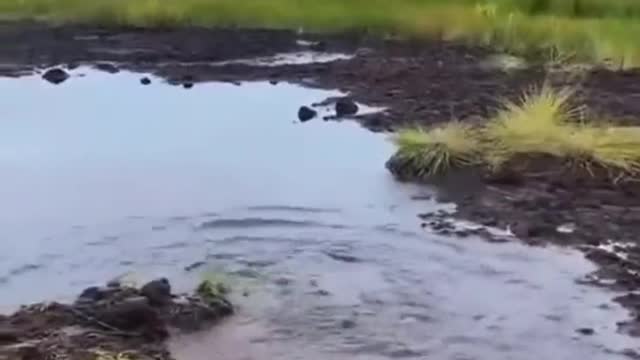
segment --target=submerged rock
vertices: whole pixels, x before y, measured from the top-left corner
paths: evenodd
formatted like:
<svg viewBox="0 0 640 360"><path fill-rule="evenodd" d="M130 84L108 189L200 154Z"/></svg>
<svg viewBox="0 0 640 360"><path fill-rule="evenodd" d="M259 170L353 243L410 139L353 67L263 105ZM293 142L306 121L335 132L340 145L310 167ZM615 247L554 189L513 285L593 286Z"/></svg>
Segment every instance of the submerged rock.
<svg viewBox="0 0 640 360"><path fill-rule="evenodd" d="M46 71L42 76L45 80L53 84L59 84L67 80L70 76L66 71L60 68L54 68Z"/></svg>
<svg viewBox="0 0 640 360"><path fill-rule="evenodd" d="M349 98L343 98L336 101L335 107L336 115L338 117L349 116L357 114L359 107L354 101Z"/></svg>
<svg viewBox="0 0 640 360"><path fill-rule="evenodd" d="M298 117L301 122L305 122L310 120L317 116L317 112L314 110L306 106L302 106L298 111Z"/></svg>
<svg viewBox="0 0 640 360"><path fill-rule="evenodd" d="M147 77L144 77L140 79L140 83L143 85L147 85L151 84L151 80Z"/></svg>

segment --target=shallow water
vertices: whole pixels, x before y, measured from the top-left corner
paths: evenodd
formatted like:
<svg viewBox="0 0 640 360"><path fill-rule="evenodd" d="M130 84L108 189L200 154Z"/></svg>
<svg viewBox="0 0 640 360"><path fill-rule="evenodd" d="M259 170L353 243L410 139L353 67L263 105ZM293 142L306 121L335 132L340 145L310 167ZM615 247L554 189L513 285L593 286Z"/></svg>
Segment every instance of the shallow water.
<svg viewBox="0 0 640 360"><path fill-rule="evenodd" d="M393 181L382 165L394 149L384 135L367 132L354 122L295 122L297 108L339 93L305 89L289 84L198 84L189 90L155 81L151 86L138 85L137 75L121 73L115 75L78 69L85 73L55 87L35 77L0 81L3 94L0 127L0 165L3 173L0 193L0 302L7 309L28 301L69 298L85 287L131 271L141 279L167 274L178 288L185 289L210 272L224 273L234 288L238 314L210 332L174 340L171 346L178 360L221 359L379 359L402 358L474 359L619 359L618 351L636 346L633 340L615 333L615 322L626 318L626 313L610 301L611 294L574 282L593 268L576 253L555 249L534 249L515 244L495 244L437 236L421 229L416 213L446 206L411 198L429 191ZM585 338L574 331L588 326L597 332Z"/></svg>

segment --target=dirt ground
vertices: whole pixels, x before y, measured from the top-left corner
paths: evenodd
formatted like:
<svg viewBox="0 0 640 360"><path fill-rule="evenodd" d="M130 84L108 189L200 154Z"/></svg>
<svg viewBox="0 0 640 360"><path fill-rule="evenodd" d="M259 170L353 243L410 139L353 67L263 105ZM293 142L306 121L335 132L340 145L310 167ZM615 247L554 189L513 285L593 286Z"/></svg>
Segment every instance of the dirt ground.
<svg viewBox="0 0 640 360"><path fill-rule="evenodd" d="M587 111L626 124L635 124L640 117L640 72L613 72L604 70L558 71L533 63L522 69L508 69L487 65L486 61L493 53L487 49L438 41L403 40L360 33L333 35L308 34L289 31L218 29L147 30L131 28L109 29L80 26L53 27L31 23L0 24L0 76L20 76L53 67L72 68L81 64L91 64L105 71L128 70L160 76L170 83L188 88L202 81L224 81L233 83L256 80L293 82L309 86L344 90L355 101L369 105L386 107L386 112L357 116L364 126L374 131L386 131L412 124L430 125L454 119L476 121L493 113L500 99L519 97L524 89L547 80L556 85L575 85L578 89L577 101L587 105ZM442 183L441 197L458 202L458 216L489 226L508 228L526 243L541 245L551 244L576 246L601 267L588 281L595 285L611 287L625 293L616 300L632 310L632 319L626 324L619 324L630 333L640 337L640 242L636 235L640 230L640 187L632 183L614 185L600 177L592 179L564 172L554 165L540 171L515 174L501 178L488 178L478 175L453 178ZM270 66L219 62L301 51L335 52L353 54L352 58L328 63ZM453 231L442 214L423 214L425 225L437 231L468 235L468 231Z"/></svg>

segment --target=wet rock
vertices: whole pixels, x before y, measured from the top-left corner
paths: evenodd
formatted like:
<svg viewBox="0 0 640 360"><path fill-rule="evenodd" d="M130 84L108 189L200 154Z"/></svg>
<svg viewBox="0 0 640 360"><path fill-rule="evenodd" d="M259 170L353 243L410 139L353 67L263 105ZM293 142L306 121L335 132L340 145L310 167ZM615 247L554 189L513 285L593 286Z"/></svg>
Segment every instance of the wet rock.
<svg viewBox="0 0 640 360"><path fill-rule="evenodd" d="M182 86L185 89L191 89L194 85L194 84L190 82L185 82L187 83L183 83Z"/></svg>
<svg viewBox="0 0 640 360"><path fill-rule="evenodd" d="M114 65L110 63L98 63L94 65L95 69L106 72L112 74L118 73L120 70Z"/></svg>
<svg viewBox="0 0 640 360"><path fill-rule="evenodd" d="M277 85L279 82L276 80L271 80L268 82L272 85Z"/></svg>
<svg viewBox="0 0 640 360"><path fill-rule="evenodd" d="M99 301L105 298L105 291L99 287L95 286L92 286L82 291L78 298L78 301L90 301L92 302Z"/></svg>
<svg viewBox="0 0 640 360"><path fill-rule="evenodd" d="M151 80L147 77L144 77L140 79L140 83L143 85L149 85L151 84Z"/></svg>
<svg viewBox="0 0 640 360"><path fill-rule="evenodd" d="M167 303L171 300L171 286L167 278L161 278L160 279L154 280L146 284L140 289L140 293L148 299L150 304L155 306L159 306L163 305Z"/></svg>
<svg viewBox="0 0 640 360"><path fill-rule="evenodd" d="M595 334L595 330L591 328L579 328L581 329L577 329L576 332L582 335L589 336L593 335Z"/></svg>
<svg viewBox="0 0 640 360"><path fill-rule="evenodd" d="M70 76L66 71L60 68L54 68L46 71L42 76L45 80L53 84L59 84L67 80Z"/></svg>
<svg viewBox="0 0 640 360"><path fill-rule="evenodd" d="M165 338L168 334L163 322L158 313L150 304L147 298L143 297L131 297L99 311L98 316L99 320L115 328L125 331L141 331L146 335L156 338Z"/></svg>
<svg viewBox="0 0 640 360"><path fill-rule="evenodd" d="M18 329L12 327L8 327L0 326L0 344L2 344L18 342L22 334Z"/></svg>
<svg viewBox="0 0 640 360"><path fill-rule="evenodd" d="M317 112L314 110L306 106L303 106L299 108L298 113L298 118L301 122L305 122L310 120L317 116Z"/></svg>
<svg viewBox="0 0 640 360"><path fill-rule="evenodd" d="M357 114L359 108L357 104L352 100L348 98L344 98L337 100L335 106L336 116L338 117L349 116Z"/></svg>

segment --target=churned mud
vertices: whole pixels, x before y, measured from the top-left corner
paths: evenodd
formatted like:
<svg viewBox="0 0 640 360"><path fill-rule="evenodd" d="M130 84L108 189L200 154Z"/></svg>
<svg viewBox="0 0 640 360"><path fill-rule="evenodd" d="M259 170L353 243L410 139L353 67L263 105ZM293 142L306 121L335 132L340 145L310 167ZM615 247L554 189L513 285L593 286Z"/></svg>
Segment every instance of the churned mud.
<svg viewBox="0 0 640 360"><path fill-rule="evenodd" d="M0 74L13 77L39 73L47 81L56 84L75 81L68 71L84 64L109 73L125 70L149 74L171 84L189 89L204 81L221 81L236 84L247 81L291 82L312 87L341 90L349 96L318 103L299 104L290 110L305 121L318 121L316 110L320 105L332 105L335 111L326 120L354 117L372 131L386 131L413 124L429 125L451 120L476 121L493 113L500 99L518 97L525 88L548 80L555 84L578 86L579 103L587 104L587 111L630 125L640 116L640 74L633 72L612 72L604 70L586 70L578 72L552 71L538 64L513 69L485 64L493 54L490 50L443 42L426 42L377 37L364 34L318 35L290 31L218 29L145 30L132 28L110 29L81 26L50 27L38 24L25 23L0 25ZM493 240L517 238L531 244L557 244L578 247L600 267L588 281L593 284L609 287L621 292L618 301L632 311L632 319L622 326L629 334L640 335L640 245L636 235L640 229L640 188L634 183L613 184L602 177L591 178L569 174L553 164L534 173L517 173L499 178L487 178L477 174L452 175L438 184L439 196L458 204L455 214L441 212L424 214L425 227L433 231L464 236L486 230L461 226L455 219L464 219L503 231L502 236L488 235ZM383 108L380 112L362 113L355 103ZM139 86L149 85L152 80L141 75Z"/></svg>
<svg viewBox="0 0 640 360"><path fill-rule="evenodd" d="M149 282L140 288L122 285L116 281L102 287L91 287L84 290L72 304L53 303L41 303L22 307L13 314L0 317L0 359L15 360L76 359L80 360L109 359L172 359L164 344L171 331L178 332L201 330L234 311L232 305L208 283L203 283L194 294L176 295L171 293L171 284L163 278Z"/></svg>

